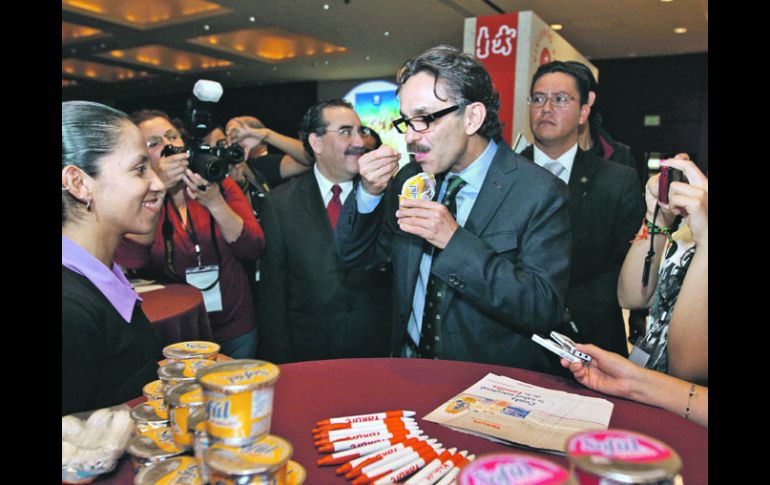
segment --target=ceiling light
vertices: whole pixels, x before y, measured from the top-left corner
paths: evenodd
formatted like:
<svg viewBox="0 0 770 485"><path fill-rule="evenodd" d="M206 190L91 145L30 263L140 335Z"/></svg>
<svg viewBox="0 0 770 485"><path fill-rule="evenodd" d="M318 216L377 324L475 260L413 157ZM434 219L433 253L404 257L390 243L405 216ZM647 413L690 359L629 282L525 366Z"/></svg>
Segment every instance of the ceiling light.
<svg viewBox="0 0 770 485"><path fill-rule="evenodd" d="M209 25L205 25L204 24L203 29L207 31L210 30L210 26Z"/></svg>
<svg viewBox="0 0 770 485"><path fill-rule="evenodd" d="M249 21L251 22L255 22L256 20L257 19L253 16L251 16L250 18L249 16Z"/></svg>
<svg viewBox="0 0 770 485"><path fill-rule="evenodd" d="M671 3L675 0L660 0L662 4L663 3Z"/></svg>
<svg viewBox="0 0 770 485"><path fill-rule="evenodd" d="M550 27L554 30L558 31L563 29L563 25L561 24L551 24Z"/></svg>
<svg viewBox="0 0 770 485"><path fill-rule="evenodd" d="M389 36L390 34L390 32L389 31L385 31L384 34L384 36Z"/></svg>
<svg viewBox="0 0 770 485"><path fill-rule="evenodd" d="M330 8L328 4L324 4L323 7L324 10L329 10Z"/></svg>
<svg viewBox="0 0 770 485"><path fill-rule="evenodd" d="M674 29L674 33L678 34L682 34L687 33L688 29L684 27L678 27Z"/></svg>

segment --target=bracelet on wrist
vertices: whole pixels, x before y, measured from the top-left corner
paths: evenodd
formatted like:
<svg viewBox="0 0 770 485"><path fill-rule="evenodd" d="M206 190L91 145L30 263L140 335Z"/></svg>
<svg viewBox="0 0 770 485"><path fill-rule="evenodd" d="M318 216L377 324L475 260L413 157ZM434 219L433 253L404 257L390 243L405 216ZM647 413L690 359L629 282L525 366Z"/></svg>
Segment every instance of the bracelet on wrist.
<svg viewBox="0 0 770 485"><path fill-rule="evenodd" d="M691 406L692 400L696 393L696 391L695 393L696 388L695 384L691 384L688 399L687 406L683 415L684 419L689 419L689 415L691 410Z"/></svg>
<svg viewBox="0 0 770 485"><path fill-rule="evenodd" d="M659 226L651 222L645 217L642 224L640 231L632 242L642 240L647 240L650 234L662 234L671 240L672 228Z"/></svg>

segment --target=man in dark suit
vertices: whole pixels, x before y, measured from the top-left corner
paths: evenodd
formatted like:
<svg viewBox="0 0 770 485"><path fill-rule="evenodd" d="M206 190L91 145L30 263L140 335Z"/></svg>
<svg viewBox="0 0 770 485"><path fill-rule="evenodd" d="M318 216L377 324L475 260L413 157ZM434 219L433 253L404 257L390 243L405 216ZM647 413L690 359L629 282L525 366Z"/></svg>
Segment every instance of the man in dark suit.
<svg viewBox="0 0 770 485"><path fill-rule="evenodd" d="M260 296L259 343L261 357L277 363L335 358L386 356L390 337L390 296L391 274L389 266L376 266L363 270L349 270L343 267L334 247L334 231L342 204L353 191L353 178L358 174L358 159L364 151L361 122L349 103L342 100L332 100L312 105L302 120L301 137L307 153L315 162L314 169L269 192L262 223L266 238L266 250L263 256Z"/></svg>
<svg viewBox="0 0 770 485"><path fill-rule="evenodd" d="M401 118L393 123L404 134L414 158L390 181L398 166L399 153L386 145L359 158L360 182L344 207L337 230L337 247L347 267L365 267L392 260L394 275L394 316L390 348L393 356L434 358L473 361L544 370L554 357L529 339L534 332L546 333L554 328L562 314L568 280L570 239L565 185L544 170L512 152L501 140L501 124L498 118L499 100L488 73L476 59L449 46L438 46L405 63L398 75ZM402 200L398 197L405 179L420 172L431 172L441 179L436 188L437 200Z"/></svg>
<svg viewBox="0 0 770 485"><path fill-rule="evenodd" d="M534 137L534 146L526 149L522 154L552 172L569 185L569 209L572 238L572 263L566 312L559 330L576 341L590 343L623 355L628 355L625 326L617 298L617 287L620 269L645 212L643 191L635 172L632 168L599 158L581 150L578 145L579 126L586 124L590 113L589 92L590 83L584 71L575 67L573 62L554 61L539 67L532 79L530 98L530 127Z"/></svg>

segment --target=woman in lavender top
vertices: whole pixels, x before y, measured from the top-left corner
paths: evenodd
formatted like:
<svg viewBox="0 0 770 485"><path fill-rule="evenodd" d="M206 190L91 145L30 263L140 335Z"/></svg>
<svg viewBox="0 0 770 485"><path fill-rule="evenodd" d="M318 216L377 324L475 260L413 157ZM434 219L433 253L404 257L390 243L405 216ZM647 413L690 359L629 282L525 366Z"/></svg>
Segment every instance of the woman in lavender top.
<svg viewBox="0 0 770 485"><path fill-rule="evenodd" d="M154 230L165 191L164 186L149 164L146 146L140 130L121 112L97 103L81 101L62 102L62 415L119 404L141 395L143 385L156 378L157 362L162 358L160 341L140 307L140 299L113 260L118 243L126 233L143 234Z"/></svg>

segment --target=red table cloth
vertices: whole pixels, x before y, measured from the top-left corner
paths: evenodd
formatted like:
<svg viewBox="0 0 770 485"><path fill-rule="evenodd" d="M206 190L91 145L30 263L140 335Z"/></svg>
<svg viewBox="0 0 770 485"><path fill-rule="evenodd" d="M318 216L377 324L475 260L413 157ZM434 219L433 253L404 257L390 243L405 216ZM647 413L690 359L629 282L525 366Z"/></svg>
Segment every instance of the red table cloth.
<svg viewBox="0 0 770 485"><path fill-rule="evenodd" d="M143 298L142 307L143 311L158 333L164 346L178 342L194 340L212 340L212 332L210 323L203 300L202 294L196 287L180 284L169 284L164 288L139 294Z"/></svg>
<svg viewBox="0 0 770 485"><path fill-rule="evenodd" d="M677 415L658 408L608 396L588 390L573 380L515 368L457 361L389 358L375 359L351 359L304 362L279 366L281 373L276 385L271 433L292 442L294 450L292 459L302 465L307 472L306 485L350 483L334 473L336 466L318 467L315 462L322 456L314 447L311 431L317 421L325 418L401 409L415 410L417 422L425 434L437 439L447 448L456 447L478 456L495 452L521 452L523 450L455 431L421 418L489 373L507 376L538 386L607 399L615 404L609 426L640 432L663 441L677 451L683 460L682 476L685 484L708 484L708 430ZM132 484L134 475L129 458L124 456L117 470L97 480L101 484ZM566 456L525 451L567 467L568 463ZM138 404L143 398L129 403Z"/></svg>

